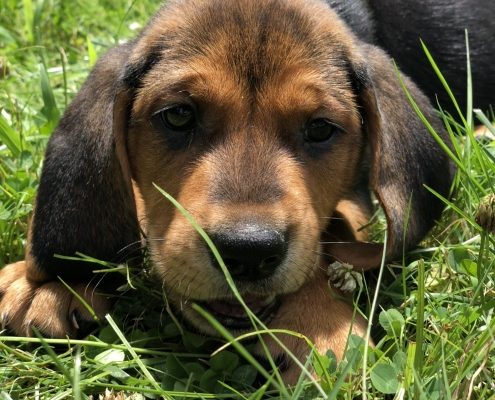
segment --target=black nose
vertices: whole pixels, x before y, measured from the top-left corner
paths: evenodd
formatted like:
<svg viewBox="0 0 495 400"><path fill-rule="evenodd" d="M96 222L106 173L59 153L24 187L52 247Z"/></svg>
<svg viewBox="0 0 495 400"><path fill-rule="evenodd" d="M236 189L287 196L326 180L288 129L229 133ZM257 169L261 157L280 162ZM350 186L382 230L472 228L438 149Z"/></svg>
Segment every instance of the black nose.
<svg viewBox="0 0 495 400"><path fill-rule="evenodd" d="M285 232L281 232L272 228L263 225L255 224L243 224L231 228L223 229L209 235L220 254L232 277L238 280L256 280L266 278L273 274L277 268L284 260L287 250L287 236ZM221 268L212 253L211 255L213 263L217 268Z"/></svg>

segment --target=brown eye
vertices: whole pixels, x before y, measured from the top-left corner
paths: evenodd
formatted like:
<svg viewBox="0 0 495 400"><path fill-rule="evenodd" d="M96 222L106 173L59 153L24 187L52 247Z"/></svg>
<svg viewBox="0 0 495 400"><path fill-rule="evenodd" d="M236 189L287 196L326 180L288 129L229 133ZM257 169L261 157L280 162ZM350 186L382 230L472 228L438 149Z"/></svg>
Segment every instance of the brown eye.
<svg viewBox="0 0 495 400"><path fill-rule="evenodd" d="M305 141L315 143L319 143L327 141L337 132L341 131L340 127L326 119L322 118L310 120L306 126L304 133L304 137Z"/></svg>
<svg viewBox="0 0 495 400"><path fill-rule="evenodd" d="M159 135L166 140L168 147L173 150L182 150L187 148L192 145L198 127L196 109L194 106L186 104L175 104L162 109L154 113L151 117L150 122L155 131Z"/></svg>
<svg viewBox="0 0 495 400"><path fill-rule="evenodd" d="M155 115L159 116L165 128L178 132L185 132L190 131L194 129L196 125L196 119L194 110L191 106L183 104L175 105L164 109L160 111Z"/></svg>

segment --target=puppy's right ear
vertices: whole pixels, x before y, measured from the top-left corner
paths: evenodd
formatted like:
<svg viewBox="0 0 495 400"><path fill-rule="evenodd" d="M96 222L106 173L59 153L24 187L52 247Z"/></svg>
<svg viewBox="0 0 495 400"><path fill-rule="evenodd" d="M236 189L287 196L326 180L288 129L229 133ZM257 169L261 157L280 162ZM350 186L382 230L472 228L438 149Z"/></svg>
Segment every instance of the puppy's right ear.
<svg viewBox="0 0 495 400"><path fill-rule="evenodd" d="M409 103L404 88L408 91L446 146L450 143L447 133L429 100L407 76L401 75L404 87L400 84L399 74L389 56L379 48L368 45L362 45L361 69L362 73L362 87L360 98L365 127L371 152L370 185L384 212L387 219L388 235L386 254L388 259L400 259L404 253L415 247L429 231L440 216L445 206L443 202L427 189L431 189L444 197L448 197L454 172L452 164L447 154L428 131Z"/></svg>
<svg viewBox="0 0 495 400"><path fill-rule="evenodd" d="M128 166L125 136L133 88L128 88L122 78L132 49L132 42L118 47L112 50L98 62L88 79L64 115L49 142L43 167L30 234L31 245L29 254L40 271L49 276L59 276L70 281L88 277L92 269L91 264L58 258L54 255L73 256L78 252L102 260L120 262L129 255L129 248L139 243L140 237Z"/></svg>
<svg viewBox="0 0 495 400"><path fill-rule="evenodd" d="M364 130L369 146L369 184L384 211L387 221L388 240L385 255L387 260L399 259L420 242L440 216L445 204L428 190L428 187L444 197L448 197L454 172L452 165L447 155L429 132L409 103L392 60L379 48L366 44L361 44L352 61L351 76L360 108ZM336 259L362 269L368 269L380 265L383 249L382 244L352 242L348 243L336 243L329 246L327 251ZM431 124L448 147L449 138L429 100L409 78L401 74L403 84Z"/></svg>

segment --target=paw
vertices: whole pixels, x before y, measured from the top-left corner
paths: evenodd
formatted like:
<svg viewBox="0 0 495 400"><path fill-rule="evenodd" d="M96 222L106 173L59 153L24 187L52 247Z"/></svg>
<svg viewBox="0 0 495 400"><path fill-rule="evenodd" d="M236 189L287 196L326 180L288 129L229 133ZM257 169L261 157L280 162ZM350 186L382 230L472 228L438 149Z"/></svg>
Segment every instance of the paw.
<svg viewBox="0 0 495 400"><path fill-rule="evenodd" d="M75 296L59 281L38 282L29 278L29 266L24 260L4 267L0 271L0 320L2 328L6 328L21 336L32 336L32 326L37 329L46 337L63 337L68 336L74 338L84 334L89 324L94 325L95 319L82 302ZM101 319L109 310L112 303L104 296L95 292L93 287L81 283L70 287L93 309L96 316Z"/></svg>
<svg viewBox="0 0 495 400"><path fill-rule="evenodd" d="M278 339L283 342L284 346L297 358L302 365L306 364L312 349L305 338L309 339L319 353L324 354L331 349L339 361L343 358L348 338L351 333L365 338L367 322L358 315L354 314L352 306L331 292L328 286L327 279L323 273L319 273L316 277L302 287L298 292L285 296L273 321L268 324L268 328L275 329L282 329L302 334L306 338L287 334L277 334ZM282 360L282 377L285 383L289 385L295 384L302 373L301 369L277 342L265 334L263 338L273 360ZM266 357L262 346L258 344L254 352L261 357Z"/></svg>

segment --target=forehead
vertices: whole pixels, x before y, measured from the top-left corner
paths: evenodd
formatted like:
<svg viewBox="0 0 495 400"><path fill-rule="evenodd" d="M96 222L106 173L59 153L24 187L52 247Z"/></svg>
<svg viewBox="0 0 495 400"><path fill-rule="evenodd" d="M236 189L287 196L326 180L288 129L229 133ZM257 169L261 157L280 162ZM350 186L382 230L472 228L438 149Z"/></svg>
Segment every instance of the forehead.
<svg viewBox="0 0 495 400"><path fill-rule="evenodd" d="M292 0L202 0L170 1L150 23L137 42L126 74L131 85L145 88L149 96L154 90L159 97L190 88L198 97L233 96L240 98L256 98L279 96L273 92L278 88L280 93L298 93L315 102L323 93L339 101L345 101L351 86L349 75L348 48L350 40L345 28L333 12L324 5L317 2Z"/></svg>

